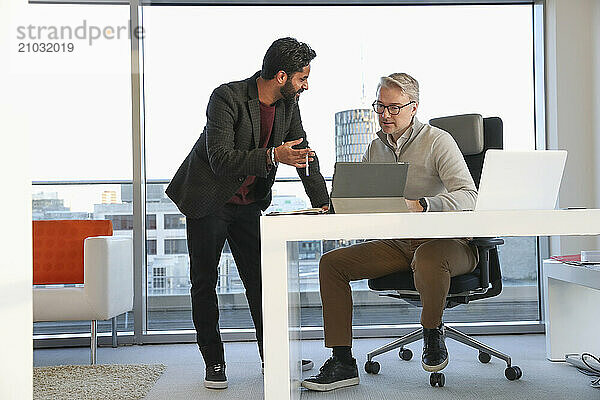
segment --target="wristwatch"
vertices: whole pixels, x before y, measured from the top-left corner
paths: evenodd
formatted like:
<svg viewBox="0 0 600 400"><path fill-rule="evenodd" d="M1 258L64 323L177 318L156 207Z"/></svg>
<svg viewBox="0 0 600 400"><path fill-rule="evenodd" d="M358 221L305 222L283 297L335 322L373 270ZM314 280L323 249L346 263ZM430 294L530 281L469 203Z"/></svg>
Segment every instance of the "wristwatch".
<svg viewBox="0 0 600 400"><path fill-rule="evenodd" d="M423 212L426 212L428 208L428 204L425 198L423 197L418 199L419 203L422 207L423 208Z"/></svg>

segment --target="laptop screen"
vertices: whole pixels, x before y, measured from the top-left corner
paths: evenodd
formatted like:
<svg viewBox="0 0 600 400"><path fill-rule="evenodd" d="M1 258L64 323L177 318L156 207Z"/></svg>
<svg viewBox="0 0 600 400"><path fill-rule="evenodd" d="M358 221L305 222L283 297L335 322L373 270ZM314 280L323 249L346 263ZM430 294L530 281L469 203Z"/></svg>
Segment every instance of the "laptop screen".
<svg viewBox="0 0 600 400"><path fill-rule="evenodd" d="M553 210L556 204L563 172L567 156L567 152L563 150L522 151L488 150L485 155L475 211L492 210Z"/></svg>
<svg viewBox="0 0 600 400"><path fill-rule="evenodd" d="M332 192L331 197L342 198L366 198L389 197L403 197L406 181L408 169L408 163L364 163L336 162L332 186Z"/></svg>

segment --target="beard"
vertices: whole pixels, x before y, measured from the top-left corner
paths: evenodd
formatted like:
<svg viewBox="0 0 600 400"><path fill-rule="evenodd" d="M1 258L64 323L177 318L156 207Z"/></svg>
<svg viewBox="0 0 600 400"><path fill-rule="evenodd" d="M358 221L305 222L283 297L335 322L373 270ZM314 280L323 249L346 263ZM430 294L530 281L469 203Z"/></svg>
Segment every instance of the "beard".
<svg viewBox="0 0 600 400"><path fill-rule="evenodd" d="M298 95L304 91L304 89L301 89L297 91L294 88L291 82L291 80L287 80L284 86L280 88L280 92L284 99L284 100L289 101L293 101L291 100L297 101L298 97Z"/></svg>

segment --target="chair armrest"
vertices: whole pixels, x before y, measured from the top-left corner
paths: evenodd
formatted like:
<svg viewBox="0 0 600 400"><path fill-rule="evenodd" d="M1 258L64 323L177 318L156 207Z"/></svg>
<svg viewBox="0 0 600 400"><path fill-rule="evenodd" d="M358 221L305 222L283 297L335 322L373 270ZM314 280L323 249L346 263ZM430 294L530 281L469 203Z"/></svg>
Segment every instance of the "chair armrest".
<svg viewBox="0 0 600 400"><path fill-rule="evenodd" d="M493 238L477 237L472 239L471 239L469 243L474 245L478 247L478 248L489 249L504 244L504 240L500 238Z"/></svg>
<svg viewBox="0 0 600 400"><path fill-rule="evenodd" d="M88 303L97 315L96 319L105 320L129 311L133 308L133 248L132 239L128 237L110 236L87 237L84 242L84 289Z"/></svg>
<svg viewBox="0 0 600 400"><path fill-rule="evenodd" d="M482 288L489 288L490 282L490 259L489 254L491 250L496 249L497 246L504 244L504 240L500 238L487 238L479 237L477 238L473 238L469 243L476 246L478 250L479 256L480 283Z"/></svg>

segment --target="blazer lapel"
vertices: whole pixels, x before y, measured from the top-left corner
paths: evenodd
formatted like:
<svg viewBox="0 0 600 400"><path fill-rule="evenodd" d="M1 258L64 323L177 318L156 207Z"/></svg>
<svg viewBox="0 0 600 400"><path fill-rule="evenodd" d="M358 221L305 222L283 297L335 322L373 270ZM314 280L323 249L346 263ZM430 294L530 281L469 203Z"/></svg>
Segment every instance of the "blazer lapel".
<svg viewBox="0 0 600 400"><path fill-rule="evenodd" d="M272 139L273 146L278 146L282 144L284 137L284 129L285 107L285 103L281 100L280 103L276 108L275 112L275 116L272 130L272 134L273 140Z"/></svg>
<svg viewBox="0 0 600 400"><path fill-rule="evenodd" d="M248 103L250 112L250 114L252 125L252 130L254 139L255 147L256 148L260 145L260 128L261 130L260 121L260 109L259 102L258 98L251 98Z"/></svg>

